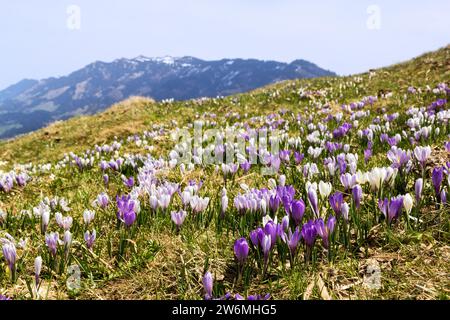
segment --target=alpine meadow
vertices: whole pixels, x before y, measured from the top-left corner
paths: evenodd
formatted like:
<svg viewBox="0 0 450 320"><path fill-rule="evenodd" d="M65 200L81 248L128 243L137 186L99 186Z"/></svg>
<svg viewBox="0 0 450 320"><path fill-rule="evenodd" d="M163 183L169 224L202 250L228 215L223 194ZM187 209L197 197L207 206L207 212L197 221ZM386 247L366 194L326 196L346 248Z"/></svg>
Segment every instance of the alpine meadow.
<svg viewBox="0 0 450 320"><path fill-rule="evenodd" d="M0 142L0 299L26 300L67 299L257 300L372 299L448 299L450 295L450 206L450 110L448 105L450 72L450 50L448 46L402 63L349 76L332 76L283 81L246 92L222 97L181 100L154 100L148 97L133 96L94 115L79 115L67 120L55 122L42 129Z"/></svg>

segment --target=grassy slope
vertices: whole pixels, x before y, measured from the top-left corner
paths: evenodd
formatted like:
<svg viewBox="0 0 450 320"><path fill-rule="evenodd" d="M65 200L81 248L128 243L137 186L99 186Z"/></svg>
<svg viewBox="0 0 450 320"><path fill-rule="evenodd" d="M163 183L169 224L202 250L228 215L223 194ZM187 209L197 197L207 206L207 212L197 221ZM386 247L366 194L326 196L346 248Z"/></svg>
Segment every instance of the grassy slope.
<svg viewBox="0 0 450 320"><path fill-rule="evenodd" d="M283 108L298 111L313 107L314 101L300 99L297 93L300 87L309 90L326 90L325 98L317 98L317 102L330 104L332 110L337 110L340 104L358 101L361 97L391 90L394 94L394 98L374 104L374 112L384 106L392 112L411 106L402 104L398 97L410 85L420 86L433 85L450 79L450 46L427 54L405 63L377 70L375 75L369 78L368 72L359 76L363 80L355 85L353 77L311 79L285 82L233 97L211 100L201 103L197 101L176 102L171 104L156 103L147 99L133 99L116 105L104 112L93 116L80 117L53 124L48 127L12 140L0 143L0 160L7 161L7 168L14 163L54 163L62 158L64 153L72 151L78 153L90 148L97 144L110 143L115 136L122 140L131 134L140 133L158 122L172 128L171 120L176 120L180 128L205 112L215 112L223 122L224 113L235 111L251 115L268 114ZM150 238L158 243L159 251L153 259L146 260L147 252L141 253L138 258L115 272L108 272L108 261L105 267L90 271L98 275L80 292L82 298L198 298L201 292L199 278L207 255L216 276L229 288L233 273L231 245L235 237L226 235L216 239L213 227L200 231L189 225L183 237L175 237L170 234L170 221L155 220L152 227L135 241L143 246ZM382 291L370 292L356 285L367 256L360 252L339 260L336 265L322 266L317 270L299 270L276 280L261 284L256 281L248 292L270 292L277 298L297 298L302 297L312 279L320 273L334 298L436 298L448 296L448 240L436 240L435 232L439 230L419 235L402 234L391 243L381 242L368 249L370 258L377 259L388 273L383 275L386 284ZM70 170L61 172L54 181L42 178L23 189L7 195L0 195L0 204L14 212L38 203L37 195L58 195L71 199L74 216L79 218L83 210L89 206L96 194L104 190L98 182L102 174L86 172L74 175ZM171 148L168 138L153 142L156 155ZM205 188L215 190L220 177L209 172ZM52 294L56 297L65 297L67 293L61 281L54 284ZM239 181L254 186L266 183L259 177L245 176ZM124 190L118 177L113 177L111 195ZM199 178L205 175L197 170L188 178ZM321 298L321 293L314 289L311 293L311 298ZM134 152L140 150L127 144L125 151ZM21 293L24 289L23 284L14 290ZM100 239L100 246L106 239ZM361 256L360 260L351 257Z"/></svg>
<svg viewBox="0 0 450 320"><path fill-rule="evenodd" d="M219 101L207 102L200 106L194 101L175 102L169 106L143 98L130 99L94 116L84 116L76 117L67 121L54 123L48 127L6 142L0 142L0 160L17 163L35 162L43 163L61 158L62 153L70 151L77 152L83 151L97 144L101 144L112 140L114 136L122 137L147 130L154 121L166 123L174 119L178 121L180 126L193 120L196 113L201 113L207 111L219 114L231 111L246 112L250 114L258 114L271 112L278 108L287 106L301 109L304 106L292 92L301 87L315 90L332 87L352 80L353 76L345 77L310 79L283 82L269 87L258 89L250 93L238 95L239 105L231 104L232 96ZM410 61L378 70L375 76L368 80L370 74L366 73L360 75L365 85L357 91L351 88L344 89L341 96L334 95L330 96L330 102L337 105L357 100L364 95L375 95L381 91L403 92L409 85L418 86L444 81L450 79L450 45L440 50L426 54ZM276 98L267 97L276 90L281 94Z"/></svg>

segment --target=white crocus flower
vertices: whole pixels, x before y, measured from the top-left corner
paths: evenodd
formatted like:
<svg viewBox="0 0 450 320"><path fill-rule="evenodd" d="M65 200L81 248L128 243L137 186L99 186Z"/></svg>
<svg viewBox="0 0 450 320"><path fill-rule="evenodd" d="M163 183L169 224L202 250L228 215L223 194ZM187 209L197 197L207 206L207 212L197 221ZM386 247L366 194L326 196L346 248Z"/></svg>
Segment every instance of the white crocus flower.
<svg viewBox="0 0 450 320"><path fill-rule="evenodd" d="M358 170L356 174L356 180L358 183L359 184L366 184L364 183L368 182L368 176L366 172L361 172L363 171Z"/></svg>
<svg viewBox="0 0 450 320"><path fill-rule="evenodd" d="M331 183L328 182L326 183L322 181L320 181L319 184L319 191L322 198L325 198L329 196L331 192L332 188L332 187Z"/></svg>
<svg viewBox="0 0 450 320"><path fill-rule="evenodd" d="M284 175L280 175L279 180L280 187L281 186L285 186L286 180L286 176Z"/></svg>
<svg viewBox="0 0 450 320"><path fill-rule="evenodd" d="M275 189L277 185L277 184L275 180L276 179L270 178L268 181L268 185L269 189Z"/></svg>
<svg viewBox="0 0 450 320"><path fill-rule="evenodd" d="M403 204L406 211L408 215L409 215L413 207L414 203L414 201L411 195L408 192L403 198Z"/></svg>

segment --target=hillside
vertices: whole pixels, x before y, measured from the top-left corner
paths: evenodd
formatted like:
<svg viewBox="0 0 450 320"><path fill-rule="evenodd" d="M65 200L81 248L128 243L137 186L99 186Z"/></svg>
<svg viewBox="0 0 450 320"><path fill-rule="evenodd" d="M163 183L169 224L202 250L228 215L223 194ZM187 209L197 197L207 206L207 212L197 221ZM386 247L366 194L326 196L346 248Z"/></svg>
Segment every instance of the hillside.
<svg viewBox="0 0 450 320"><path fill-rule="evenodd" d="M41 163L59 158L63 153L71 151L80 152L97 144L107 143L117 136L122 138L148 130L154 121L166 123L175 120L181 125L192 120L195 115L210 111L224 114L228 112L245 112L251 115L266 114L284 106L292 105L296 110L310 106L311 99L300 99L299 92L323 90L333 88L323 99L322 103L337 106L354 101L363 96L377 95L391 91L397 95L412 86L419 87L446 81L450 78L449 45L441 50L425 54L410 61L378 70L371 76L367 73L346 77L331 77L315 79L288 81L256 90L247 94L217 99L194 99L189 101L155 102L146 98L133 97L129 100L115 105L106 111L93 116L80 116L66 121L54 123L51 126L9 141L0 141L0 158L6 161L24 163L30 161ZM394 108L405 108L408 106L393 104ZM410 74L417 74L417 77L411 78ZM358 83L352 82L358 77Z"/></svg>
<svg viewBox="0 0 450 320"><path fill-rule="evenodd" d="M20 299L37 298L32 284L34 258L41 255L43 263L39 284L39 297L53 299L167 299L238 298L257 295L280 299L449 299L449 208L446 200L450 189L450 135L448 102L450 73L450 46L441 49L400 64L349 77L327 77L286 81L228 97L159 102L144 97L133 97L93 116L78 116L8 141L0 141L0 236L3 246L14 247L17 253L13 272L6 260L0 271L0 295ZM217 142L209 135L191 150L173 137L182 132L192 132L194 124L203 122L203 130L216 128L222 137L233 127L246 144L242 150L236 145ZM237 152L239 157L262 156L258 163L205 164L202 156L213 151L215 156ZM252 129L274 133L278 130L279 154L254 145ZM81 273L80 285L68 290L66 267L77 264ZM183 153L191 156L193 164L181 164ZM263 174L268 167L272 170L270 175ZM213 280L212 292L206 284Z"/></svg>
<svg viewBox="0 0 450 320"><path fill-rule="evenodd" d="M24 80L0 92L0 139L35 130L57 120L63 120L79 115L90 115L104 110L113 104L132 96L146 96L160 101L166 99L184 100L192 98L224 96L247 91L282 80L336 75L304 60L296 60L291 63L250 59L224 59L216 61L207 61L191 57L172 58L174 57L150 58L141 56L133 59L118 59L109 63L97 61L66 76L39 80Z"/></svg>

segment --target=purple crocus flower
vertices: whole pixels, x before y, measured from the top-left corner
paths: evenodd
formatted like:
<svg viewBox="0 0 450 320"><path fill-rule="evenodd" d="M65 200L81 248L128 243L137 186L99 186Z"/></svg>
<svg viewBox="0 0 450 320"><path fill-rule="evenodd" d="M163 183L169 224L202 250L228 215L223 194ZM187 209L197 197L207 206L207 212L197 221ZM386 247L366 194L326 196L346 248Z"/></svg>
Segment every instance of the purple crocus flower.
<svg viewBox="0 0 450 320"><path fill-rule="evenodd" d="M274 169L275 172L278 172L281 164L281 160L279 156L280 155L272 155L270 161L270 167Z"/></svg>
<svg viewBox="0 0 450 320"><path fill-rule="evenodd" d="M343 202L343 195L341 192L337 192L329 196L329 202L331 206L337 217L339 217L341 214L341 210Z"/></svg>
<svg viewBox="0 0 450 320"><path fill-rule="evenodd" d="M102 171L106 171L109 167L109 164L105 161L104 160L100 162L100 168Z"/></svg>
<svg viewBox="0 0 450 320"><path fill-rule="evenodd" d="M425 168L426 163L431 154L431 150L432 151L430 146L423 147L419 146L417 146L414 150L414 154L416 158L420 163L423 169L424 168Z"/></svg>
<svg viewBox="0 0 450 320"><path fill-rule="evenodd" d="M291 256L294 256L298 246L298 244L301 238L301 234L299 229L297 226L293 234L290 228L288 231L288 233L283 235L283 240L287 243Z"/></svg>
<svg viewBox="0 0 450 320"><path fill-rule="evenodd" d="M266 300L270 299L270 294L267 294L263 296L261 295L252 295L248 296L247 300Z"/></svg>
<svg viewBox="0 0 450 320"><path fill-rule="evenodd" d="M302 153L300 153L296 151L295 153L294 151L294 157L296 165L299 165L302 161L304 158L304 154Z"/></svg>
<svg viewBox="0 0 450 320"><path fill-rule="evenodd" d="M56 256L57 248L59 241L59 234L56 232L51 232L50 234L46 234L45 237L45 241L48 248L52 256Z"/></svg>
<svg viewBox="0 0 450 320"><path fill-rule="evenodd" d="M187 214L186 211L182 210L178 211L172 211L171 214L171 218L173 222L174 222L178 229L180 228L183 223L185 219Z"/></svg>
<svg viewBox="0 0 450 320"><path fill-rule="evenodd" d="M207 272L206 272L202 280L204 288L205 294L205 300L212 300L213 298L213 279L212 275L209 271Z"/></svg>
<svg viewBox="0 0 450 320"><path fill-rule="evenodd" d="M289 150L284 150L280 151L279 155L280 159L284 162L289 163L290 159L290 155L291 151Z"/></svg>
<svg viewBox="0 0 450 320"><path fill-rule="evenodd" d="M245 238L242 237L242 238L236 240L234 246L234 252L237 259L240 264L244 264L248 256L249 248L249 246Z"/></svg>
<svg viewBox="0 0 450 320"><path fill-rule="evenodd" d="M312 220L309 221L303 225L301 233L303 239L304 239L306 246L310 249L314 246L315 240L316 240L317 232L314 221Z"/></svg>
<svg viewBox="0 0 450 320"><path fill-rule="evenodd" d="M416 202L419 203L421 198L423 187L423 180L424 179L420 178L416 180L415 185L415 194Z"/></svg>
<svg viewBox="0 0 450 320"><path fill-rule="evenodd" d="M130 211L125 211L123 214L123 221L125 224L125 226L129 228L133 224L136 219L136 214L134 210L128 210Z"/></svg>
<svg viewBox="0 0 450 320"><path fill-rule="evenodd" d="M277 186L276 191L277 196L281 199L282 199L283 203L292 201L295 195L296 190L295 190L293 186Z"/></svg>
<svg viewBox="0 0 450 320"><path fill-rule="evenodd" d="M128 178L127 179L124 175L124 177L122 177L122 180L125 186L129 188L133 188L135 181L134 182L134 177L132 176Z"/></svg>
<svg viewBox="0 0 450 320"><path fill-rule="evenodd" d="M448 141L444 143L445 150L449 153L450 153L450 141Z"/></svg>
<svg viewBox="0 0 450 320"><path fill-rule="evenodd" d="M299 200L293 200L291 204L291 218L293 219L295 226L298 226L301 222L304 215L305 209L305 204L303 200L301 199Z"/></svg>
<svg viewBox="0 0 450 320"><path fill-rule="evenodd" d="M108 207L109 203L109 198L107 194L103 192L104 193L99 194L94 202L95 202L95 204L99 206L103 209L106 209Z"/></svg>
<svg viewBox="0 0 450 320"><path fill-rule="evenodd" d="M317 192L315 188L311 186L308 189L308 194L307 192L309 202L312 209L315 215L317 216L319 215L318 200Z"/></svg>
<svg viewBox="0 0 450 320"><path fill-rule="evenodd" d="M254 247L257 248L259 244L260 243L258 234L264 231L261 228L257 228L259 229L253 230L250 233L250 239Z"/></svg>
<svg viewBox="0 0 450 320"><path fill-rule="evenodd" d="M340 176L340 180L345 189L348 190L352 189L357 183L356 180L356 175L352 175L349 173L345 173Z"/></svg>
<svg viewBox="0 0 450 320"><path fill-rule="evenodd" d="M355 185L352 190L353 201L354 201L356 209L358 210L360 209L360 205L363 193L362 188L360 185Z"/></svg>
<svg viewBox="0 0 450 320"><path fill-rule="evenodd" d="M288 216L291 212L292 208L292 200L289 196L285 195L283 195L281 199L282 199L283 205L285 209L285 212Z"/></svg>
<svg viewBox="0 0 450 320"><path fill-rule="evenodd" d="M261 246L263 252L265 265L266 267L268 260L270 251L272 247L272 236L269 234L264 234L263 238L260 240Z"/></svg>
<svg viewBox="0 0 450 320"><path fill-rule="evenodd" d="M389 219L390 221L398 219L403 207L403 197L399 196L401 197L392 198L389 205Z"/></svg>
<svg viewBox="0 0 450 320"><path fill-rule="evenodd" d="M345 154L341 154L339 155L338 155L336 159L337 159L338 167L339 165L339 170L341 174L344 174L347 168L347 164L345 158Z"/></svg>
<svg viewBox="0 0 450 320"><path fill-rule="evenodd" d="M4 295L0 294L0 301L8 301L12 299Z"/></svg>
<svg viewBox="0 0 450 320"><path fill-rule="evenodd" d="M84 239L86 243L87 248L90 250L91 250L95 242L96 238L96 231L95 229L91 231L93 232L86 231L84 235Z"/></svg>
<svg viewBox="0 0 450 320"><path fill-rule="evenodd" d="M443 167L436 167L433 169L432 176L432 180L435 191L437 201L439 204L441 200L440 197L440 190L443 178Z"/></svg>
<svg viewBox="0 0 450 320"><path fill-rule="evenodd" d="M134 221L136 218L136 214L135 210L137 205L135 201L131 199L132 198L128 195L129 196L123 196L121 197L117 196L116 199L118 209L117 216L119 220L125 223L127 227L131 226L131 225Z"/></svg>
<svg viewBox="0 0 450 320"><path fill-rule="evenodd" d="M280 197L279 199L278 195L272 195L269 200L269 208L271 212L272 213L278 212L276 211L278 210L280 203Z"/></svg>
<svg viewBox="0 0 450 320"><path fill-rule="evenodd" d="M396 168L399 169L406 165L410 159L411 158L409 153L401 149L394 147L389 150L387 154L387 158L391 161L392 165L391 164L392 168Z"/></svg>
<svg viewBox="0 0 450 320"><path fill-rule="evenodd" d="M322 218L317 219L315 222L315 227L317 231L317 233L322 239L323 246L328 249L329 247L329 243L330 237L333 233L335 228L336 223L336 219L333 215L328 218L326 225Z"/></svg>
<svg viewBox="0 0 450 320"><path fill-rule="evenodd" d="M264 231L266 235L270 235L271 237L271 246L272 248L275 244L277 237L277 228L276 224L272 221L268 221L264 227Z"/></svg>
<svg viewBox="0 0 450 320"><path fill-rule="evenodd" d="M387 219L387 220L389 224L393 221L398 219L400 214L403 207L403 197L399 197L393 198L389 201L386 197L384 200L379 200L378 205L380 210Z"/></svg>
<svg viewBox="0 0 450 320"><path fill-rule="evenodd" d="M27 178L25 174L20 174L15 177L16 179L17 184L21 187L25 186L26 184Z"/></svg>
<svg viewBox="0 0 450 320"><path fill-rule="evenodd" d="M341 138L346 135L349 130L351 129L352 125L348 123L344 123L343 125L333 131L333 138L337 139Z"/></svg>
<svg viewBox="0 0 450 320"><path fill-rule="evenodd" d="M104 174L103 177L103 181L105 185L108 185L109 181L109 176L106 174Z"/></svg>
<svg viewBox="0 0 450 320"><path fill-rule="evenodd" d="M3 243L2 249L3 255L6 261L11 275L11 280L12 278L14 282L15 276L15 270L17 255L16 251L16 247L14 243L8 240Z"/></svg>
<svg viewBox="0 0 450 320"><path fill-rule="evenodd" d="M247 173L250 169L251 167L251 163L248 161L246 161L240 164L241 169L245 172L243 173Z"/></svg>
<svg viewBox="0 0 450 320"><path fill-rule="evenodd" d="M255 301L262 300L266 300L270 299L271 295L270 294L262 295L249 295L246 299L242 296L239 294L235 294L235 300L244 300Z"/></svg>
<svg viewBox="0 0 450 320"><path fill-rule="evenodd" d="M368 148L364 150L364 159L366 165L372 156L372 149L370 148Z"/></svg>

